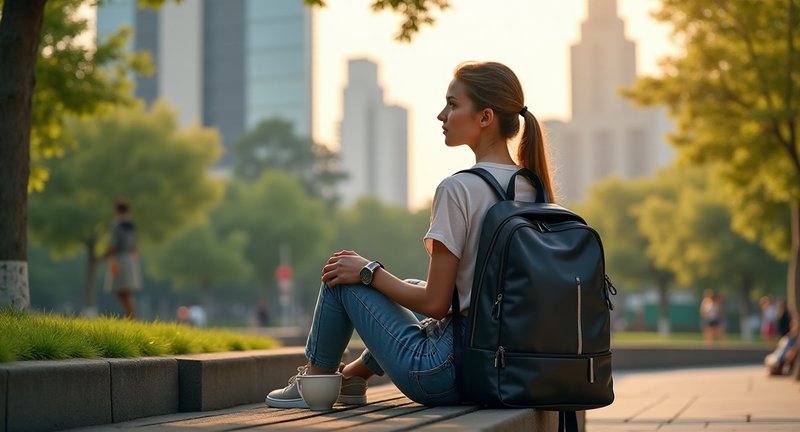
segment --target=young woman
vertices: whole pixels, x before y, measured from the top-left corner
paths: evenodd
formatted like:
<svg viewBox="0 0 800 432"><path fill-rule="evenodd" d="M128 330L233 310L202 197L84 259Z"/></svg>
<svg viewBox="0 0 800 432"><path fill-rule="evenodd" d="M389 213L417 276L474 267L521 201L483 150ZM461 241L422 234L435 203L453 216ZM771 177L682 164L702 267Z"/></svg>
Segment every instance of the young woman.
<svg viewBox="0 0 800 432"><path fill-rule="evenodd" d="M412 400L428 406L454 404L459 401L455 383L451 313L467 314L480 232L485 213L497 200L493 191L480 177L467 173L460 173L444 179L437 188L432 205L431 225L424 237L424 244L430 258L427 282L400 279L390 272L391 263L382 264L349 251L335 252L322 269L322 283L306 348L308 365L298 368L300 374L329 374L339 371L343 376L339 403L365 404L366 379L373 375L387 373L397 387ZM515 74L501 63L464 63L457 67L446 94L446 105L437 117L442 123L445 144L449 147L467 145L475 153L476 167L485 168L504 186L521 166L530 169L540 177L549 197L553 196L544 141L539 123L525 105L522 88ZM265 400L268 405L276 407L305 407L293 377L286 388L271 391ZM339 364L354 328L368 347L358 359L347 365ZM516 195L521 202L535 200L535 189L523 179L516 184ZM524 127L518 150L519 166L508 151L521 127L520 116ZM461 311L449 311L454 288L458 290Z"/></svg>

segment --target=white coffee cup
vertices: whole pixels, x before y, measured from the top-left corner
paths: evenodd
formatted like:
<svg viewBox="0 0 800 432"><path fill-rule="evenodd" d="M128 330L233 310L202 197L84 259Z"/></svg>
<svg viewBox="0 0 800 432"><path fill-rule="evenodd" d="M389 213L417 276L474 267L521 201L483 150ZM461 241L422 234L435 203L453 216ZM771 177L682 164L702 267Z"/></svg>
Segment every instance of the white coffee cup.
<svg viewBox="0 0 800 432"><path fill-rule="evenodd" d="M338 398L340 391L342 377L340 373L329 375L298 375L297 378L299 392L310 409L316 411L323 411L330 410Z"/></svg>

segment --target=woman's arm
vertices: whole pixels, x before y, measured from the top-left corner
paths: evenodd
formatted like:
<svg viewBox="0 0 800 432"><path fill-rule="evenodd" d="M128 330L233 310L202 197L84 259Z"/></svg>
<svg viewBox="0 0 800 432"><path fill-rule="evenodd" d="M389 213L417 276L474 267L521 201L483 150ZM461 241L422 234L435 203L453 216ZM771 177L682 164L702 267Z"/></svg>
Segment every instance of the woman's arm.
<svg viewBox="0 0 800 432"><path fill-rule="evenodd" d="M434 240L427 281L427 285L416 285L404 282L383 268L379 268L374 275L372 286L400 305L429 317L440 319L446 315L450 307L458 267L459 259L446 248L442 243ZM323 269L323 275L322 280L332 287L339 284L360 283L360 271L370 261L352 252L347 251L334 254Z"/></svg>

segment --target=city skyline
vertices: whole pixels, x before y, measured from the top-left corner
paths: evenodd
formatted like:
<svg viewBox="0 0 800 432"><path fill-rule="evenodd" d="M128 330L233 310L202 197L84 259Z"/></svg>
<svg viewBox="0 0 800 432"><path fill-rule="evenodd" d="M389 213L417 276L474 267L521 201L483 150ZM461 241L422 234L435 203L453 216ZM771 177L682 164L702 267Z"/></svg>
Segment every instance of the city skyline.
<svg viewBox="0 0 800 432"><path fill-rule="evenodd" d="M423 27L410 44L396 42L393 38L399 28L399 16L387 12L376 14L371 11L369 0L354 0L346 2L327 2L327 6L315 11L315 120L314 139L338 150L337 126L341 118L341 93L346 83L347 59L367 58L381 66L379 81L383 83L387 103L404 105L409 111L409 206L416 209L426 207L438 183L445 177L474 163L472 153L465 147L454 149L445 148L441 134L441 124L436 118L444 103L444 94L456 65L466 60L494 60L506 63L517 73L523 85L529 109L541 120L570 120L570 80L569 47L579 40L581 23L586 19L588 0L565 0L557 4L538 0L505 0L487 8L486 3L455 0L447 11L437 14L437 23ZM619 17L625 21L625 33L637 46L637 68L640 74L657 73L657 59L674 49L668 38L668 29L647 15L658 3L654 0L618 0Z"/></svg>
<svg viewBox="0 0 800 432"><path fill-rule="evenodd" d="M314 8L312 37L314 73L312 78L314 123L312 137L318 142L339 151L339 125L342 119L342 93L347 81L347 61L354 58L367 58L381 67L379 79L385 87L386 103L404 105L408 110L408 129L409 206L416 209L426 207L438 183L446 176L473 163L471 152L467 148L445 149L436 116L442 105L445 91L456 65L465 60L495 60L504 62L514 69L523 84L529 109L542 120L569 120L571 108L569 53L571 45L579 41L581 24L586 18L589 0L564 0L558 4L537 0L505 0L492 9L485 9L485 3L453 1L450 10L436 13L437 21L433 26L424 26L409 44L393 40L399 28L400 17L392 12L373 13L369 0L353 0L345 2L328 2L326 8ZM625 35L637 45L636 63L639 74L658 74L658 59L676 50L668 38L668 27L647 15L659 5L657 0L618 0L618 14L625 22Z"/></svg>

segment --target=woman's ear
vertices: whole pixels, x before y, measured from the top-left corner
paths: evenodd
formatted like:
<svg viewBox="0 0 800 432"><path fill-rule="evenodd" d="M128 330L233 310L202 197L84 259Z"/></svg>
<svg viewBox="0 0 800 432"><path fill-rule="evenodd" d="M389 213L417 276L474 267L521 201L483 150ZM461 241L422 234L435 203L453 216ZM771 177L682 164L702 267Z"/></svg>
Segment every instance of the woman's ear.
<svg viewBox="0 0 800 432"><path fill-rule="evenodd" d="M486 127L492 124L494 119L494 114L492 109L490 108L486 108L480 112L480 126L482 127Z"/></svg>

